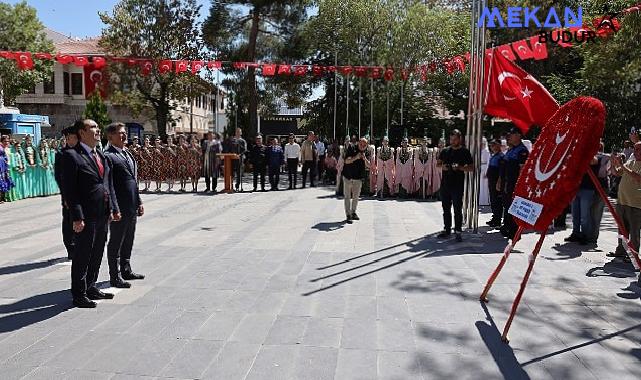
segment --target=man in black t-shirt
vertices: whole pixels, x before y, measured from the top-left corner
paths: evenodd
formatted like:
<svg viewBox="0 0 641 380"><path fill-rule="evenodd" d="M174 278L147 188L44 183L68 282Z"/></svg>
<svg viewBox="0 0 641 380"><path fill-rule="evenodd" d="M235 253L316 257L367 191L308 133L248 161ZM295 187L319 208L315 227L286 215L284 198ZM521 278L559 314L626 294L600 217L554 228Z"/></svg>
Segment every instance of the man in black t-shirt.
<svg viewBox="0 0 641 380"><path fill-rule="evenodd" d="M437 166L442 168L442 178L440 194L442 202L444 223L444 229L437 237L444 238L450 236L452 219L451 208L454 207L454 220L455 224L454 229L456 236L456 241L462 241L461 233L462 231L462 208L465 177L465 172L473 171L473 161L469 150L462 145L462 136L460 131L455 129L450 134L450 145L441 151L438 158Z"/></svg>
<svg viewBox="0 0 641 380"><path fill-rule="evenodd" d="M344 201L346 217L346 223L351 224L353 220L359 220L356 211L362 187L362 183L365 178L366 168L370 167L370 163L366 156L366 150L368 146L367 139L363 138L356 144L349 144L345 149L344 167L342 171L344 195Z"/></svg>

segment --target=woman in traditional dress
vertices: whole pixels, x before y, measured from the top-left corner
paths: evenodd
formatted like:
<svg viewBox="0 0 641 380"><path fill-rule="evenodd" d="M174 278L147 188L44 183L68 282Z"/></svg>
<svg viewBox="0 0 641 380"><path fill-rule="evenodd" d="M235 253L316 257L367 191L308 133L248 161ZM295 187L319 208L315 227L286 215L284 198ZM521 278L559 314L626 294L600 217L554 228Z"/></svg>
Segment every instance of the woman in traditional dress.
<svg viewBox="0 0 641 380"><path fill-rule="evenodd" d="M36 149L33 145L32 139L31 135L26 135L23 148L26 165L26 180L25 197L33 197L38 195L38 179L37 153Z"/></svg>
<svg viewBox="0 0 641 380"><path fill-rule="evenodd" d="M415 183L415 188L417 191L422 190L421 195L423 198L431 193L428 192L430 175L431 173L430 150L427 137L424 137L421 143L420 147L418 147L414 155L414 165L415 173L414 177Z"/></svg>
<svg viewBox="0 0 641 380"><path fill-rule="evenodd" d="M389 140L387 136L383 138L382 146L377 149L376 158L377 161L376 166L378 174L377 175L377 184L376 188L379 193L380 197L383 197L385 193L385 186L386 184L390 195L395 195L395 176L394 155L394 151L389 145Z"/></svg>
<svg viewBox="0 0 641 380"><path fill-rule="evenodd" d="M15 185L10 175L9 164L9 137L5 135L0 138L0 204L5 202L7 195L15 186Z"/></svg>
<svg viewBox="0 0 641 380"><path fill-rule="evenodd" d="M151 152L152 159L151 160L151 178L156 182L156 187L155 192L161 192L162 183L165 179L164 175L165 173L164 167L165 165L164 160L163 149L160 138L157 137L155 140L155 144Z"/></svg>
<svg viewBox="0 0 641 380"><path fill-rule="evenodd" d="M164 175L168 188L167 192L173 192L173 187L175 183L177 175L177 147L174 143L172 136L167 136L167 143L164 147L163 152L164 159L163 161Z"/></svg>
<svg viewBox="0 0 641 380"><path fill-rule="evenodd" d="M25 198L26 184L25 174L26 168L24 154L20 142L14 140L13 144L13 148L8 155L9 160L10 176L15 185L8 195L11 202Z"/></svg>
<svg viewBox="0 0 641 380"><path fill-rule="evenodd" d="M480 183L479 196L479 206L486 206L490 205L489 189L488 184L487 172L489 161L491 155L488 148L487 140L484 136L482 140L481 153Z"/></svg>
<svg viewBox="0 0 641 380"><path fill-rule="evenodd" d="M176 178L180 184L180 192L186 192L185 188L187 184L189 177L189 173L188 169L190 157L189 148L184 135L178 135L178 143L176 147Z"/></svg>
<svg viewBox="0 0 641 380"><path fill-rule="evenodd" d="M50 154L50 158L49 173L48 171L49 178L48 178L50 186L50 194L58 194L60 191L57 183L55 180L55 163L56 153L62 145L60 145L60 141L55 139L51 139L50 144L50 148L49 152Z"/></svg>
<svg viewBox="0 0 641 380"><path fill-rule="evenodd" d="M192 187L192 192L197 192L198 184L200 178L202 174L202 151L197 138L194 136L192 136L190 150L189 148L190 156L189 160L190 164L190 175Z"/></svg>
<svg viewBox="0 0 641 380"><path fill-rule="evenodd" d="M432 164L432 188L433 194L438 194L441 186L442 178L442 168L438 166L438 158L440 154L441 150L445 148L445 139L439 139L438 147L433 149Z"/></svg>
<svg viewBox="0 0 641 380"><path fill-rule="evenodd" d="M151 184L152 176L152 150L154 149L151 145L150 140L147 136L144 140L143 145L138 151L138 175L139 181L143 183L144 185L142 192L147 192Z"/></svg>
<svg viewBox="0 0 641 380"><path fill-rule="evenodd" d="M396 163L396 171L395 182L398 192L403 194L404 198L414 193L413 164L413 149L409 146L409 142L407 138L402 138L401 147L397 148Z"/></svg>

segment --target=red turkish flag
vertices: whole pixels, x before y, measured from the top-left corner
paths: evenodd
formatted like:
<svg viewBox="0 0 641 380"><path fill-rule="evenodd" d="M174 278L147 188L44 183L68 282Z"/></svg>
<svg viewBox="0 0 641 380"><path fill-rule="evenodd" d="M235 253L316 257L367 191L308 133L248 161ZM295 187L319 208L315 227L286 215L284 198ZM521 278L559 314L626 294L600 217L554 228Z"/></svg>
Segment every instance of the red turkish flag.
<svg viewBox="0 0 641 380"><path fill-rule="evenodd" d="M159 62L158 69L158 70L160 74L164 74L168 73L172 71L173 63L171 60L162 60Z"/></svg>
<svg viewBox="0 0 641 380"><path fill-rule="evenodd" d="M294 74L298 76L305 76L308 70L308 66L306 65L302 65L300 66L296 66L295 69Z"/></svg>
<svg viewBox="0 0 641 380"><path fill-rule="evenodd" d="M69 55L63 55L59 54L57 55L56 56L56 60L60 63L64 65L64 64L68 64L74 61L74 57Z"/></svg>
<svg viewBox="0 0 641 380"><path fill-rule="evenodd" d="M511 45L513 49L517 54L520 60L526 60L534 58L534 54L527 42L526 40L519 40L521 41L516 41L511 43Z"/></svg>
<svg viewBox="0 0 641 380"><path fill-rule="evenodd" d="M572 100L564 105L548 120L523 167L515 188L514 195L542 205L542 212L533 224L519 218L515 218L519 225L526 228L533 228L538 231L546 231L552 222L568 205L578 190L584 175L589 169L590 162L597 152L605 124L605 109L603 103L597 99L588 97L580 97Z"/></svg>
<svg viewBox="0 0 641 380"><path fill-rule="evenodd" d="M312 66L312 72L314 76L322 76L324 71L324 68L321 66L316 65Z"/></svg>
<svg viewBox="0 0 641 380"><path fill-rule="evenodd" d="M337 70L336 66L328 66L327 69L327 71L332 72L336 72Z"/></svg>
<svg viewBox="0 0 641 380"><path fill-rule="evenodd" d="M52 54L48 53L36 53L34 54L35 58L40 59L46 59L48 60L53 58Z"/></svg>
<svg viewBox="0 0 641 380"><path fill-rule="evenodd" d="M175 72L178 73L186 72L188 69L188 61L184 60L176 60L175 63Z"/></svg>
<svg viewBox="0 0 641 380"><path fill-rule="evenodd" d="M496 51L511 61L517 60L516 59L516 57L514 53L509 44L505 44L507 45L503 45L496 47ZM490 52L491 49L486 50Z"/></svg>
<svg viewBox="0 0 641 380"><path fill-rule="evenodd" d="M14 53L9 51L0 51L0 58L9 59L13 59Z"/></svg>
<svg viewBox="0 0 641 380"><path fill-rule="evenodd" d="M101 69L106 66L106 59L103 57L94 57L96 56L92 57L92 62L95 68L100 69Z"/></svg>
<svg viewBox="0 0 641 380"><path fill-rule="evenodd" d="M142 76L148 76L151 72L153 68L153 62L150 60L146 60L142 62L141 63L141 72Z"/></svg>
<svg viewBox="0 0 641 380"><path fill-rule="evenodd" d="M222 62L218 61L210 61L207 63L207 67L210 69L220 69L222 66Z"/></svg>
<svg viewBox="0 0 641 380"><path fill-rule="evenodd" d="M18 67L21 70L30 70L33 68L34 64L31 53L29 52L16 52L14 55L14 59L16 60Z"/></svg>
<svg viewBox="0 0 641 380"><path fill-rule="evenodd" d="M460 56L457 56L452 59L451 63L454 64L456 69L462 72L466 71L465 70L465 65L464 58Z"/></svg>
<svg viewBox="0 0 641 380"><path fill-rule="evenodd" d="M381 77L383 72L383 68L379 67L376 67L372 68L370 75L371 78L376 79L377 79Z"/></svg>
<svg viewBox="0 0 641 380"><path fill-rule="evenodd" d="M265 76L274 76L276 72L276 65L274 64L263 64L262 67L262 74Z"/></svg>
<svg viewBox="0 0 641 380"><path fill-rule="evenodd" d="M192 61L191 64L191 70L192 74L196 74L202 69L204 65L204 61Z"/></svg>
<svg viewBox="0 0 641 380"><path fill-rule="evenodd" d="M85 91L85 97L89 98L92 93L96 90L100 91L100 95L104 100L107 95L107 86L108 82L105 74L102 69L104 67L98 68L93 63L89 63L83 66L84 73Z"/></svg>
<svg viewBox="0 0 641 380"><path fill-rule="evenodd" d="M365 77L367 74L367 68L363 66L357 66L354 68L355 76L358 77Z"/></svg>
<svg viewBox="0 0 641 380"><path fill-rule="evenodd" d="M88 64L89 63L88 58L89 57L83 56L75 56L73 62L75 66L82 67Z"/></svg>
<svg viewBox="0 0 641 380"><path fill-rule="evenodd" d="M340 73L341 74L346 76L351 74L353 71L353 67L349 66L342 66L338 68Z"/></svg>
<svg viewBox="0 0 641 380"><path fill-rule="evenodd" d="M407 69L401 69L400 74L401 78L403 81L407 81L408 80L410 75L410 71Z"/></svg>
<svg viewBox="0 0 641 380"><path fill-rule="evenodd" d="M278 68L277 74L280 75L287 75L291 74L291 66L289 65L279 65Z"/></svg>
<svg viewBox="0 0 641 380"><path fill-rule="evenodd" d="M530 44L532 47L533 56L535 60L539 60L546 59L548 56L547 47L545 43L541 43L538 36L533 36L531 37L530 38Z"/></svg>
<svg viewBox="0 0 641 380"><path fill-rule="evenodd" d="M520 67L495 50L491 55L486 55L485 74L485 81L483 85L486 87L489 79L489 90L486 98L485 113L495 116L509 118L521 130L526 133L531 125L544 126L547 121L559 108L558 103L538 81Z"/></svg>
<svg viewBox="0 0 641 380"><path fill-rule="evenodd" d="M384 75L384 79L387 81L390 81L394 79L394 69L392 68L387 68L385 71Z"/></svg>

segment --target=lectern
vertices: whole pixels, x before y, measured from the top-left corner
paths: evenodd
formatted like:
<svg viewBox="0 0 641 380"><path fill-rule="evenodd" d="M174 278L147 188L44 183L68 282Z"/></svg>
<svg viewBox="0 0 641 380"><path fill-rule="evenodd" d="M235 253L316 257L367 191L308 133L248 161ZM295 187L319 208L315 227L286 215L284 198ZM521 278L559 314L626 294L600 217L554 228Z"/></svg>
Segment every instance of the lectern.
<svg viewBox="0 0 641 380"><path fill-rule="evenodd" d="M233 165L232 161L240 159L238 155L233 153L222 153L217 155L223 159L224 159L224 193L233 193L232 186L232 179Z"/></svg>

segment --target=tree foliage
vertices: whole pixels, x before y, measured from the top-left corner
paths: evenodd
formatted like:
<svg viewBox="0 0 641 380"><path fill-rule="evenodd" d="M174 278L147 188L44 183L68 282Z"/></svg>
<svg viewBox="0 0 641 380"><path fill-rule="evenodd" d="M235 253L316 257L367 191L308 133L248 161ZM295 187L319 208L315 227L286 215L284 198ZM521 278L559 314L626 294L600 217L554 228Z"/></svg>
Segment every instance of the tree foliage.
<svg viewBox="0 0 641 380"><path fill-rule="evenodd" d="M85 109L83 113L83 119L89 119L94 120L99 126L102 129L112 122L108 115L107 107L102 98L99 91L95 90L90 96L86 105Z"/></svg>
<svg viewBox="0 0 641 380"><path fill-rule="evenodd" d="M46 38L43 25L37 17L36 10L24 1L13 5L0 2L0 50L34 52L53 52L53 43ZM5 103L13 104L17 96L23 94L25 90L32 87L37 83L49 79L52 72L52 63L47 60L34 60L34 69L21 71L13 60L0 59L0 81Z"/></svg>
<svg viewBox="0 0 641 380"><path fill-rule="evenodd" d="M100 43L112 56L131 56L151 59L157 64L161 59L194 60L203 57L201 26L198 20L200 8L194 0L121 0L110 13L101 13L100 18L106 26L103 30ZM146 76L141 75L140 67L131 67L124 63L109 65L113 95L112 100L122 103L138 110L149 105L155 110L158 133L163 137L166 133L166 128L171 119L171 110L175 108L179 100L199 95L212 90L200 77L192 75L191 72L177 73L173 71L161 75L155 68Z"/></svg>

